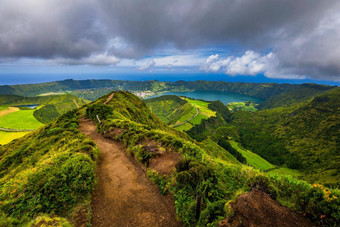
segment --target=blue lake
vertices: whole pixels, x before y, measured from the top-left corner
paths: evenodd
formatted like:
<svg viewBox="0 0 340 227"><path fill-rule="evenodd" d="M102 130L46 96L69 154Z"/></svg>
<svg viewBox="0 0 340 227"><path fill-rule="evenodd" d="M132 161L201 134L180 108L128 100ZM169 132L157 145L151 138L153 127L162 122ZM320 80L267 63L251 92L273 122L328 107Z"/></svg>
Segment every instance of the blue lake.
<svg viewBox="0 0 340 227"><path fill-rule="evenodd" d="M19 105L15 107L26 107L32 109L34 109L40 105L37 104L30 104L26 105Z"/></svg>
<svg viewBox="0 0 340 227"><path fill-rule="evenodd" d="M227 104L233 102L254 101L252 102L259 103L263 101L264 100L250 96L235 93L231 93L220 91L192 91L190 92L170 92L162 93L161 95L157 95L149 97L148 98L158 97L164 95L170 95L185 96L191 98L198 99L202 99L208 101L213 101L220 100L222 103Z"/></svg>

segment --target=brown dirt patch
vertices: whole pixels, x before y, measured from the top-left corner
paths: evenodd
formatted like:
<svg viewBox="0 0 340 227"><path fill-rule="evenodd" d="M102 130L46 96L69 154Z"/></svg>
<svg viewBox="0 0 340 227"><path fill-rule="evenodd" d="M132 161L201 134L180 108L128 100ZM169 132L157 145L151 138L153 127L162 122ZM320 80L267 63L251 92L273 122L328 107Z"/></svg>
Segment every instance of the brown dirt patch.
<svg viewBox="0 0 340 227"><path fill-rule="evenodd" d="M235 201L237 202L231 204L235 215L229 219L222 220L218 226L221 227L242 227L240 226L261 227L275 226L286 227L310 227L315 225L301 215L285 207L280 206L279 204L268 195L254 188L251 192L242 195Z"/></svg>
<svg viewBox="0 0 340 227"><path fill-rule="evenodd" d="M8 107L7 109L0 111L0 117L1 117L8 114L18 111L19 111L19 108L17 107Z"/></svg>
<svg viewBox="0 0 340 227"><path fill-rule="evenodd" d="M111 100L113 97L115 93L111 93L113 94L110 94L104 103L105 106L110 100L111 102Z"/></svg>
<svg viewBox="0 0 340 227"><path fill-rule="evenodd" d="M104 133L104 137L113 139L117 136L121 135L125 130L123 129L118 128L114 127L110 127L109 131L105 132Z"/></svg>
<svg viewBox="0 0 340 227"><path fill-rule="evenodd" d="M168 197L162 197L157 186L149 180L143 168L131 157L127 155L125 147L119 142L104 138L103 136L96 132L96 126L92 121L88 120L80 119L79 126L80 131L92 139L97 145L101 152L101 159L98 164L97 169L98 185L93 194L92 207L92 225L95 226L159 226L178 226L182 225L176 219L174 205L174 201L169 201Z"/></svg>
<svg viewBox="0 0 340 227"><path fill-rule="evenodd" d="M88 212L86 208L85 207L81 207L73 214L72 219L74 224L75 222L75 226L80 227L86 227L88 223L88 221L86 213Z"/></svg>
<svg viewBox="0 0 340 227"><path fill-rule="evenodd" d="M175 166L182 158L180 154L176 152L166 152L162 154L151 159L149 164L150 168L156 171L161 174L170 175L174 170L175 172Z"/></svg>

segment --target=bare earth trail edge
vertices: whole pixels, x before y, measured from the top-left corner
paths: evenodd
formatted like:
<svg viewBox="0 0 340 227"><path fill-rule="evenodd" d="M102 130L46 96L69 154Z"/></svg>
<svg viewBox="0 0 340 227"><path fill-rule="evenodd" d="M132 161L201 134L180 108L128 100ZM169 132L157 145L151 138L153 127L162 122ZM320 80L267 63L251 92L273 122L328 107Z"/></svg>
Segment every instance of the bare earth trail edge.
<svg viewBox="0 0 340 227"><path fill-rule="evenodd" d="M136 162L134 158L127 155L126 149L121 143L105 138L96 131L96 126L91 120L85 119L80 119L79 124L79 130L93 140L97 145L101 152L101 157L97 167L96 173L98 178L98 184L93 194L92 205L92 225L97 226L182 226L176 219L176 215L174 207L174 203L170 196L162 196L159 191L158 187L148 179L145 172L145 168Z"/></svg>

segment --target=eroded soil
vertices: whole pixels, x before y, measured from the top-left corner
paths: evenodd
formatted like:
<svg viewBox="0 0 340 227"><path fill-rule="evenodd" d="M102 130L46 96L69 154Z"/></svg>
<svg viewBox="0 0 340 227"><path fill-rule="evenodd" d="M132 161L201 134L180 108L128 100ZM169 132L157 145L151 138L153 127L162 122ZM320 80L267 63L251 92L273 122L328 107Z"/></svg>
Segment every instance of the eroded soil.
<svg viewBox="0 0 340 227"><path fill-rule="evenodd" d="M148 179L143 168L133 158L128 156L126 152L126 148L119 142L104 138L103 136L96 132L96 126L92 121L84 119L80 119L79 126L80 131L92 139L97 145L101 152L101 158L98 164L97 169L98 185L93 195L92 208L93 215L92 222L92 226L136 226L180 226L180 224L176 219L173 201L168 197L162 197L157 186Z"/></svg>
<svg viewBox="0 0 340 227"><path fill-rule="evenodd" d="M223 220L219 223L219 227L239 227L244 226L255 227L311 227L315 225L301 215L285 207L280 206L279 204L268 195L254 188L253 190L240 196L235 203L230 204L234 211L234 216L231 218Z"/></svg>

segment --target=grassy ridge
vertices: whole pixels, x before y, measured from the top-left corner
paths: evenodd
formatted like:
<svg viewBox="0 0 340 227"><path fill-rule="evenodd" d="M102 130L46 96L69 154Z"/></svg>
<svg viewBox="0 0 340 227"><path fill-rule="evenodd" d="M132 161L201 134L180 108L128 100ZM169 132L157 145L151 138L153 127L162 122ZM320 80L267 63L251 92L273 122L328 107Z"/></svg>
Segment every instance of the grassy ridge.
<svg viewBox="0 0 340 227"><path fill-rule="evenodd" d="M201 123L203 119L207 119L212 116L215 116L215 112L208 108L209 102L187 98L175 96L176 95L166 95L162 96L145 100L146 103L152 112L164 122L180 131L186 131L192 128L193 126ZM198 114L196 113L198 109Z"/></svg>
<svg viewBox="0 0 340 227"><path fill-rule="evenodd" d="M179 121L180 121L181 116L182 116L190 112L193 108L189 105L188 106L186 101L176 96L170 95L164 95L166 96L162 96L145 100L145 102L152 112L164 122L168 124L173 124Z"/></svg>
<svg viewBox="0 0 340 227"><path fill-rule="evenodd" d="M215 116L215 112L208 108L209 102L205 102L200 100L195 100L187 98L180 97L172 95L166 95L162 96L145 100L146 103L152 112L164 122L172 127L176 127L176 129L181 131L188 130L194 126L192 125L200 124L203 119L207 119L211 116ZM197 109L200 112L197 115Z"/></svg>
<svg viewBox="0 0 340 227"><path fill-rule="evenodd" d="M62 116L55 121L17 140L12 141L11 143L0 147L0 226L22 225L30 222L39 225L43 224L58 225L75 222L77 211L83 209L90 213L89 203L95 182L95 165L98 155L98 151L95 144L85 136L78 131L78 116L77 112L73 111ZM47 223L43 220L49 220Z"/></svg>
<svg viewBox="0 0 340 227"><path fill-rule="evenodd" d="M156 119L152 119L152 115L142 104L138 105L138 98L126 92L117 92L108 104L111 109L111 113L101 106L107 96L100 99L88 107L87 115L95 120L95 115L105 113L102 122L98 127L99 132L109 138L122 141L128 148L128 152L141 162L148 166L148 161L153 157L154 153L150 152L143 145L143 141L154 141L166 151L176 151L182 154L184 158L176 166L176 171L170 176L163 176L152 170L147 171L149 176L159 187L163 194L170 193L174 195L176 212L180 219L186 224L192 226L201 226L214 225L227 215L225 210L226 204L234 199L243 192L255 187L269 194L281 204L303 213L316 223L326 223L331 226L338 222L340 209L339 191L325 188L321 185L312 185L288 176L284 176L271 173L267 174L253 168L239 164L232 156L226 155L226 151L210 140L199 143L192 140L183 133L170 128ZM199 194L202 198L201 213L196 219L196 198ZM136 114L133 119L124 114L128 110ZM120 134L115 134L114 127L122 130ZM118 104L121 108L115 108ZM122 100L124 103L119 104Z"/></svg>

